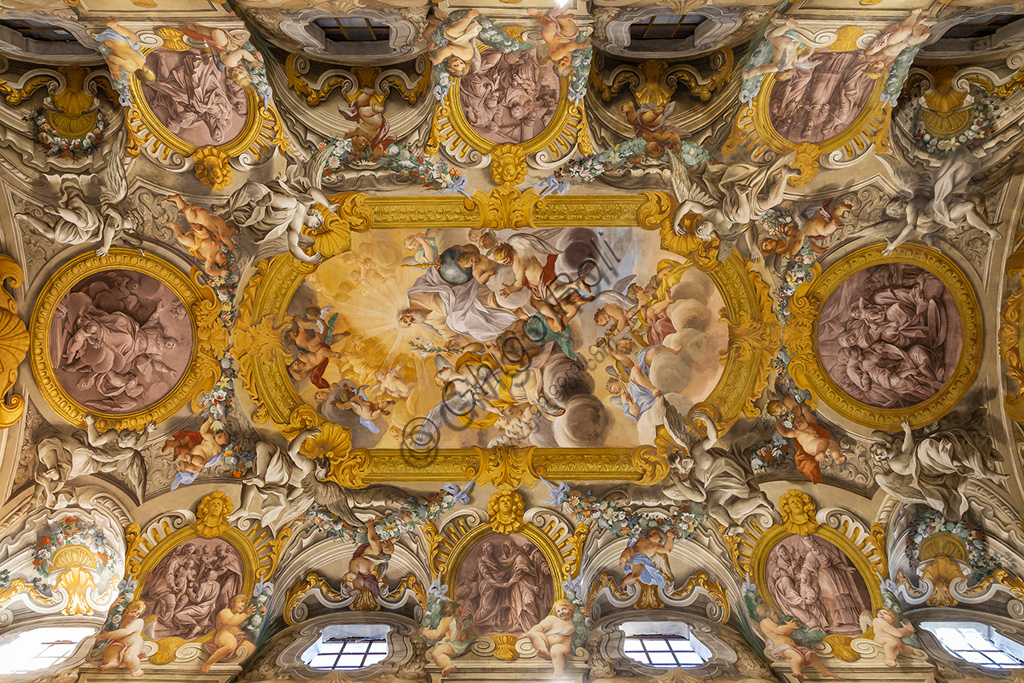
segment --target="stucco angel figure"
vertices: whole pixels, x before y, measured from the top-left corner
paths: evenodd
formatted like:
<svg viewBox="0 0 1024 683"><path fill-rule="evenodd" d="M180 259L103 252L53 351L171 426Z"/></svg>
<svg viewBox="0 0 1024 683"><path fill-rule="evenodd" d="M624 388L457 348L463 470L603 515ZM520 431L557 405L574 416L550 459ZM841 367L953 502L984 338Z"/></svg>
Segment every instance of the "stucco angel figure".
<svg viewBox="0 0 1024 683"><path fill-rule="evenodd" d="M890 235L894 229L899 228L899 234L892 240L886 239L887 245L883 252L886 256L914 235L930 244L936 234L946 230L955 230L965 226L982 231L991 239L998 239L999 231L990 224L984 214L984 198L978 193L969 192L967 186L972 177L981 167L981 161L968 150L960 146L936 169L924 174L913 168L900 167L895 174L905 190L885 207L883 220L858 234Z"/></svg>
<svg viewBox="0 0 1024 683"><path fill-rule="evenodd" d="M141 501L144 492L146 473L146 466L141 451L149 440L149 436L156 428L155 422L148 424L143 431L121 430L112 429L99 434L95 424L97 418L87 414L85 421L87 426L85 442L78 438L66 435L56 435L41 440L36 447L38 459L35 470L37 500L50 509L71 499L71 493L66 490L68 482L81 477L99 473L108 473L116 471L123 475Z"/></svg>
<svg viewBox="0 0 1024 683"><path fill-rule="evenodd" d="M907 503L923 503L944 514L946 520L959 520L970 505L964 492L970 479L975 478L1001 484L1008 476L997 471L994 464L1003 461L984 428L985 408L977 407L972 410L962 411L948 415L932 426L918 432L916 437L907 419L902 421L903 435L877 431L873 435L882 442L871 446L872 455L884 471L875 475L877 483L889 493Z"/></svg>
<svg viewBox="0 0 1024 683"><path fill-rule="evenodd" d="M717 427L711 418L700 412L694 412L694 418L705 426L708 437L701 439L686 427L683 416L670 403L666 402L664 425L670 436L683 448L669 456L670 472L667 485L662 490L663 495L675 501L690 501L704 504L710 516L726 528L726 535L735 535L743 532L742 524L748 517L760 511L771 514L772 506L767 497L760 489L748 467L743 464L746 459L738 449L714 448L720 438Z"/></svg>
<svg viewBox="0 0 1024 683"><path fill-rule="evenodd" d="M323 149L318 150L304 166L296 159L289 157L284 175L265 184L250 180L232 194L225 203L215 206L212 211L239 227L246 227L261 236L260 244L284 236L287 240L288 249L295 258L306 263L319 264L324 260L320 253L307 254L304 249L312 245L313 240L301 232L305 226L314 230L323 224L325 217L315 206L321 205L332 211L337 210L322 190L322 176L328 159L335 147L328 143Z"/></svg>
<svg viewBox="0 0 1024 683"><path fill-rule="evenodd" d="M314 428L300 433L283 449L271 443L260 441L255 448L256 454L252 475L243 481L240 507L230 515L229 520L255 519L276 533L304 512L315 501L352 526L363 526L364 522L355 513L354 507L381 507L396 509L408 503L409 495L396 487L376 486L355 490L345 489L329 479L329 465L324 459L311 459L300 453L300 449L305 440L319 434L321 430Z"/></svg>
<svg viewBox="0 0 1024 683"><path fill-rule="evenodd" d="M141 220L137 213L125 206L128 190L126 169L122 161L125 135L123 126L113 142L101 185L98 204L88 201L80 178L72 176L62 179L59 189L60 203L42 206L43 218L27 212L15 214L15 221L60 244L75 245L95 240L102 242L95 252L101 258L107 254L115 238L122 237L134 247L140 247L142 242L137 233Z"/></svg>
<svg viewBox="0 0 1024 683"><path fill-rule="evenodd" d="M767 165L757 165L740 162L725 164L708 161L689 171L679 155L670 155L671 181L678 205L672 221L678 235L686 232L680 220L689 213L701 216L692 235L703 242L716 237L719 241L718 260L726 260L739 241L743 240L745 249L752 259L757 260L761 257L754 238L753 222L782 202L788 179L798 172L789 166L796 154L792 152Z"/></svg>

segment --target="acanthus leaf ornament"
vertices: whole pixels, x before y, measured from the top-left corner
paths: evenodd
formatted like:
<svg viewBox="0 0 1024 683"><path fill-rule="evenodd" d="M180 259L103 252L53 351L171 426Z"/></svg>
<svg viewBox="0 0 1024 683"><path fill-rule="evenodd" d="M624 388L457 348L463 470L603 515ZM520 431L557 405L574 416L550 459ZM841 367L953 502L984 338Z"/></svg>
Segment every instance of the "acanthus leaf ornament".
<svg viewBox="0 0 1024 683"><path fill-rule="evenodd" d="M479 455L479 464L467 471L467 477L474 479L479 487L489 485L499 489L513 490L522 486L533 487L545 473L544 469L536 467L533 461L534 447L523 448L511 446L497 446L485 449L478 447L472 448Z"/></svg>
<svg viewBox="0 0 1024 683"><path fill-rule="evenodd" d="M29 336L25 323L17 316L17 304L4 286L0 286L0 430L8 428L17 422L23 414L25 405L24 399L20 395L14 394L8 395L17 380L19 366L26 356L30 345ZM0 255L0 282L12 288L20 287L23 282L24 276L22 269L15 261L5 255Z"/></svg>

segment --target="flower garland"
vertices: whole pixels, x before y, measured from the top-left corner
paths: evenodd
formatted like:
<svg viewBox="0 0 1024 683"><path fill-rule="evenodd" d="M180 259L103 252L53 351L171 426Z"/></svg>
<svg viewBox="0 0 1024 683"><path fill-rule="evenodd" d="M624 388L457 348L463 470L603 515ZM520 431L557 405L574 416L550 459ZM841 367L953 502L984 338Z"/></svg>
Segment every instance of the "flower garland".
<svg viewBox="0 0 1024 683"><path fill-rule="evenodd" d="M41 575L45 577L49 575L53 557L59 548L68 545L79 545L87 547L94 552L98 560L97 569L102 572L110 568L120 559L118 555L110 551L103 533L74 516L68 516L63 520L50 525L48 533L39 538L35 552L33 564Z"/></svg>
<svg viewBox="0 0 1024 683"><path fill-rule="evenodd" d="M457 168L450 168L442 161L434 162L402 145L393 142L388 148L385 155L380 157L377 162L380 167L393 172L403 179L443 193L458 192L470 196L465 188L467 180ZM347 165L355 163L369 163L373 161L368 152L353 149L351 140L346 138L332 138L318 145L317 150L321 150L328 146L332 147L325 165L325 174L330 175Z"/></svg>
<svg viewBox="0 0 1024 683"><path fill-rule="evenodd" d="M565 194L572 186L591 182L610 170L619 170L639 162L644 159L657 161L665 159L668 152L657 159L653 159L647 155L648 143L641 137L634 137L601 152L573 158L557 169L536 187L542 188L542 197L552 193ZM681 148L678 155L688 169L700 164L711 160L710 154L700 146L681 140Z"/></svg>
<svg viewBox="0 0 1024 683"><path fill-rule="evenodd" d="M97 148L97 144L101 141L107 126L106 121L101 112L96 112L96 121L92 130L77 138L68 138L57 132L50 122L50 114L51 110L45 107L40 107L36 112L23 119L32 123L32 135L44 148L47 156L59 156L69 152L73 158L91 155Z"/></svg>
<svg viewBox="0 0 1024 683"><path fill-rule="evenodd" d="M638 162L644 154L647 144L641 137L634 137L601 152L573 158L554 171L549 177L537 186L543 189L542 196L552 193L564 194L571 186L591 182L608 171L617 170Z"/></svg>
<svg viewBox="0 0 1024 683"><path fill-rule="evenodd" d="M395 538L413 532L419 526L438 517L451 509L457 504L468 504L469 500L467 493L473 484L471 483L461 490L454 484L448 483L440 490L423 497L411 498L401 510L389 510L376 524L377 535L383 540ZM325 532L328 536L350 540L360 543L368 543L365 527L355 527L340 519L326 508L318 503L313 503L299 519L311 528Z"/></svg>
<svg viewBox="0 0 1024 683"><path fill-rule="evenodd" d="M241 627L250 637L254 643L257 642L259 632L266 618L267 605L273 594L273 584L266 582L258 582L253 589L251 597L248 603L249 607L255 608L254 613L243 623Z"/></svg>
<svg viewBox="0 0 1024 683"><path fill-rule="evenodd" d="M569 514L581 521L591 521L601 530L609 532L618 537L628 537L631 544L655 529L659 530L664 537L669 531L675 532L676 540L680 540L689 536L707 516L697 504L684 503L668 515L654 512L634 512L630 506L621 506L602 500L591 494L584 494L577 490L570 490L567 485L563 484L556 489L553 488L550 504L568 508Z"/></svg>
<svg viewBox="0 0 1024 683"><path fill-rule="evenodd" d="M967 549L968 557L967 561L972 571L967 580L968 586L975 585L991 574L994 569L1009 566L1007 560L988 548L984 533L980 528L970 522L962 520L954 522L947 522L941 513L932 509L925 509L911 521L907 550L911 570L916 572L920 564L920 546L928 538L939 533L951 534L961 540Z"/></svg>
<svg viewBox="0 0 1024 683"><path fill-rule="evenodd" d="M926 99L921 96L911 101L911 118L910 123L912 140L917 147L928 154L944 159L960 146L970 149L975 149L996 132L997 121L1002 109L999 105L998 97L985 93L982 89L972 86L969 91L974 100L972 107L973 117L970 124L958 134L947 136L937 135L927 129L922 116Z"/></svg>
<svg viewBox="0 0 1024 683"><path fill-rule="evenodd" d="M237 376L232 352L234 323L238 314L236 303L237 288L239 280L239 271L235 252L222 245L220 251L226 254L225 275L214 277L206 274L207 283L215 292L221 305L220 316L222 323L228 331L229 340L227 349L220 360L221 374L211 391L200 396L201 409L199 414L201 418L214 417L213 429L227 429L228 412L234 395L234 380ZM239 449L233 437L223 450L221 460L224 464L232 468L232 475L236 478L241 478L250 467L256 454Z"/></svg>

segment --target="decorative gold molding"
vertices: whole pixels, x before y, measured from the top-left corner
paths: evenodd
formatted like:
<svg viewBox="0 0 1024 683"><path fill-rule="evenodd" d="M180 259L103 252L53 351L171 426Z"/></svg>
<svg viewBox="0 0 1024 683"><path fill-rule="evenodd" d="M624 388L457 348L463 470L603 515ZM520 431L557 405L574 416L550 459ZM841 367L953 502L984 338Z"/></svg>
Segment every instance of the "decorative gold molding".
<svg viewBox="0 0 1024 683"><path fill-rule="evenodd" d="M1004 409L1008 417L1015 422L1024 423L1024 363L1022 359L1024 344L1021 325L1021 311L1024 306L1024 241L1008 256L1005 268L1006 284L1011 285L1010 280L1015 280L1021 291L1005 298L1000 309L1000 323L997 334L999 354L1005 365L1005 376L1017 385L1013 391L1008 383L1006 395L1004 399ZM1020 225L1015 239L1020 239ZM1024 226L1024 215L1020 224Z"/></svg>
<svg viewBox="0 0 1024 683"><path fill-rule="evenodd" d="M227 523L227 518L233 507L230 497L222 491L214 491L201 499L197 505L196 523L172 532L166 524L153 526L143 534L137 524L132 524L126 529L125 578L139 581L136 597L140 596L145 579L166 554L182 543L195 538L221 538L234 547L241 555L246 572L252 573L245 577L247 587L243 592L250 592L255 581L268 581L276 570L284 544L291 534L291 529L284 529L276 538L270 535L257 524L252 525L249 531L243 532ZM218 513L211 503L215 501L221 505Z"/></svg>
<svg viewBox="0 0 1024 683"><path fill-rule="evenodd" d="M0 606L9 602L19 594L26 593L33 602L41 606L51 606L57 604L58 600L40 593L32 584L22 579L14 579L6 589L0 590Z"/></svg>
<svg viewBox="0 0 1024 683"><path fill-rule="evenodd" d="M770 552L781 540L794 535L819 537L835 546L849 558L868 588L872 611L883 605L879 577L885 566L885 558L875 545L871 535L861 535L860 530L846 521L837 529L816 520L816 504L807 494L792 488L781 496L777 506L784 521L763 531L755 522L750 522L742 535L728 538L730 554L736 571L740 576L748 576L757 587L760 598L772 607L776 607L767 589L767 562ZM857 654L850 648L848 652L844 647L850 644L846 636L837 636L829 643L843 655L835 654L840 658ZM856 661L858 655L844 661ZM789 506L794 502L798 504L798 509Z"/></svg>
<svg viewBox="0 0 1024 683"><path fill-rule="evenodd" d="M444 535L445 542L439 549L439 579L442 585L447 585L451 596L456 595L456 582L462 563L474 547L488 536L501 533L490 523L470 528L460 518L450 532ZM540 550L551 571L555 601L565 597L563 583L570 577L565 569L572 552L571 544L562 541L556 530L556 523L552 521L543 529L533 524L524 524L515 533L526 538Z"/></svg>
<svg viewBox="0 0 1024 683"><path fill-rule="evenodd" d="M220 359L228 348L228 332L220 318L221 304L215 292L201 280L201 271L194 267L189 277L168 262L151 254L123 248L114 248L102 259L88 252L66 263L50 278L37 298L30 322L30 361L35 381L48 404L63 419L72 425L83 426L85 414L97 415L96 429L130 429L138 431L151 422L161 423L176 413L188 403L198 413L200 395L211 390L221 375ZM49 341L52 319L58 306L73 286L88 276L109 270L124 270L146 274L167 286L187 310L192 334L192 351L188 366L175 387L164 397L150 406L124 415L100 412L85 408L72 398L57 379L50 356Z"/></svg>
<svg viewBox="0 0 1024 683"><path fill-rule="evenodd" d="M298 580L287 592L283 612L285 622L290 626L296 623L293 616L293 611L302 601L306 595L315 590L320 591L326 599L336 602L340 602L345 599L345 596L331 587L327 579L315 572L310 572L303 578Z"/></svg>
<svg viewBox="0 0 1024 683"><path fill-rule="evenodd" d="M16 106L21 104L41 88L48 86L51 82L56 81L55 75L45 74L31 78L20 88L11 87L6 80L0 79L0 94L6 103L13 106Z"/></svg>
<svg viewBox="0 0 1024 683"><path fill-rule="evenodd" d="M956 406L968 391L978 371L983 340L983 322L977 297L967 277L952 260L936 250L918 244L903 244L887 256L882 253L884 245L873 245L847 255L822 272L817 264L812 268L813 279L798 286L790 302L791 317L782 332L783 343L792 356L788 369L796 384L812 393L809 405L814 408L819 398L845 419L880 430L899 431L901 420L908 419L914 428L930 424ZM900 409L883 409L863 403L849 396L829 377L816 350L817 318L829 297L850 275L870 267L887 263L902 263L920 267L938 278L950 293L958 309L962 328L962 345L960 357L952 376L938 393L923 402Z"/></svg>
<svg viewBox="0 0 1024 683"><path fill-rule="evenodd" d="M12 289L20 287L25 279L22 268L8 256L0 255L0 430L8 428L17 422L23 414L25 403L23 397L17 394L8 394L18 379L18 367L27 355L30 343L27 327L17 314L17 305L13 297L7 292L7 285Z"/></svg>

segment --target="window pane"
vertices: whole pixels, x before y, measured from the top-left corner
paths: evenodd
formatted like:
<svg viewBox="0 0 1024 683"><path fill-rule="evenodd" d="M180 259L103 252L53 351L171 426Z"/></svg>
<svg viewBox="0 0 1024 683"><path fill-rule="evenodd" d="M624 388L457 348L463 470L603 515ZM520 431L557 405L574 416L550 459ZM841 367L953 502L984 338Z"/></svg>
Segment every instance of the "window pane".
<svg viewBox="0 0 1024 683"><path fill-rule="evenodd" d="M334 666L337 656L336 654L321 654L314 657L310 664L311 668L329 669Z"/></svg>
<svg viewBox="0 0 1024 683"><path fill-rule="evenodd" d="M640 639L634 638L626 638L624 645L624 651L628 652L637 651L643 651L643 647L641 643Z"/></svg>
<svg viewBox="0 0 1024 683"><path fill-rule="evenodd" d="M372 641L370 645L369 652L374 653L387 653L387 645L386 641L381 640L379 641Z"/></svg>
<svg viewBox="0 0 1024 683"><path fill-rule="evenodd" d="M676 659L680 665L689 666L698 666L704 663L701 657L694 652L692 653L676 652L675 655Z"/></svg>
<svg viewBox="0 0 1024 683"><path fill-rule="evenodd" d="M367 655L363 666L369 666L378 663L382 661L387 657L386 653L382 653L378 654L371 654Z"/></svg>
<svg viewBox="0 0 1024 683"><path fill-rule="evenodd" d="M1020 662L1013 657L1005 653L998 651L992 651L986 653L991 660L1000 664L1019 664Z"/></svg>
<svg viewBox="0 0 1024 683"><path fill-rule="evenodd" d="M952 628L940 628L935 631L936 635L942 644L951 650L961 650L970 649L970 645L958 629Z"/></svg>
<svg viewBox="0 0 1024 683"><path fill-rule="evenodd" d="M339 656L337 668L342 669L362 668L364 657L363 655L353 655L343 654Z"/></svg>
<svg viewBox="0 0 1024 683"><path fill-rule="evenodd" d="M349 642L345 644L344 652L347 654L366 653L369 648L369 643L366 641L357 641L355 642Z"/></svg>
<svg viewBox="0 0 1024 683"><path fill-rule="evenodd" d="M676 660L670 652L649 652L650 661L656 666L676 666Z"/></svg>
<svg viewBox="0 0 1024 683"><path fill-rule="evenodd" d="M319 650L319 654L326 654L330 653L337 654L341 652L345 643L341 641L334 642L330 641L321 643Z"/></svg>
<svg viewBox="0 0 1024 683"><path fill-rule="evenodd" d="M968 642L970 647L974 649L985 650L996 649L991 641L987 639L985 635L974 629L964 629L962 632L964 639Z"/></svg>
<svg viewBox="0 0 1024 683"><path fill-rule="evenodd" d="M972 650L965 650L963 651L958 651L958 655L969 662L981 664L988 664L991 660L983 654Z"/></svg>
<svg viewBox="0 0 1024 683"><path fill-rule="evenodd" d="M665 639L645 639L643 641L644 645L648 651L665 651L669 650L669 645Z"/></svg>
<svg viewBox="0 0 1024 683"><path fill-rule="evenodd" d="M677 651L692 652L694 651L690 641L686 640L677 639L673 639L669 641L669 642L673 650Z"/></svg>

